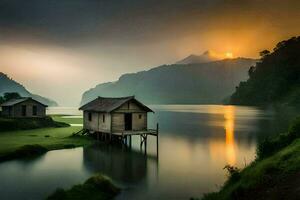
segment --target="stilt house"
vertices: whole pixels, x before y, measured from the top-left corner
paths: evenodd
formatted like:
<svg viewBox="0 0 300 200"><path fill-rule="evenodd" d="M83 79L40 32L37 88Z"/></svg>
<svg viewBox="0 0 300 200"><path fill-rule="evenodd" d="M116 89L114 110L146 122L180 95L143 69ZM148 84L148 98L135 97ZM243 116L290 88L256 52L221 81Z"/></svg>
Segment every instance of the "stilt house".
<svg viewBox="0 0 300 200"><path fill-rule="evenodd" d="M114 133L120 133L128 131L147 131L147 112L153 112L150 108L146 106L137 100L136 100L134 96L128 96L130 97L113 98L99 97L92 101L86 104L79 108L79 109L83 111L83 128L91 132Z"/></svg>

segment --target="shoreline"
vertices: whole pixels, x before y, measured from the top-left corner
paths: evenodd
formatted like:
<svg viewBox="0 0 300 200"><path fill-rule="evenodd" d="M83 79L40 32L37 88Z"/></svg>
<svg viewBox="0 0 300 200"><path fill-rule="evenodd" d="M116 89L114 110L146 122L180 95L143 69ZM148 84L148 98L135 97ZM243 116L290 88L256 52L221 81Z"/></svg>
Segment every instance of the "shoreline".
<svg viewBox="0 0 300 200"><path fill-rule="evenodd" d="M82 127L78 126L69 126L65 127L49 127L32 129L24 130L19 130L0 132L0 162L8 161L15 159L29 158L41 155L49 151L54 150L66 149L84 146L92 145L95 141L93 139L86 136L72 136L72 133L79 131ZM63 115L53 115L49 117L51 117L54 122L58 123L73 124L79 124L81 119L75 118L63 118Z"/></svg>
<svg viewBox="0 0 300 200"><path fill-rule="evenodd" d="M228 178L219 191L205 194L201 199L204 200L222 200L241 199L239 200L262 199L270 200L277 199L299 199L300 197L299 187L300 181L300 118L297 118L291 125L286 133L283 133L275 137L267 139L258 146L257 153L257 158L251 163L243 169L239 169L233 166L227 166L223 169L227 169L228 173ZM194 200L198 198L190 198Z"/></svg>

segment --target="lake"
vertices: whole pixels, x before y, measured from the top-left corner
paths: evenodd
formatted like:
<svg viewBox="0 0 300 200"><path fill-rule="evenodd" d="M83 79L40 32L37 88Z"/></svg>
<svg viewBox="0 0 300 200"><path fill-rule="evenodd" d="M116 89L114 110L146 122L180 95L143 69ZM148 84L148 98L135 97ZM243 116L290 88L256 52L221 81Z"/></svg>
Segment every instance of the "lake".
<svg viewBox="0 0 300 200"><path fill-rule="evenodd" d="M33 160L17 160L0 163L0 199L18 199L27 200L43 199L53 192L57 187L68 188L75 184L81 183L94 174L99 173L109 176L118 185L123 188L122 193L116 197L117 200L134 199L155 199L159 200L172 199L188 199L192 197L200 197L205 193L218 190L226 179L226 173L222 168L228 164L243 167L255 159L255 154L257 142L270 135L279 133L285 129L289 120L284 114L271 111L265 111L252 107L212 105L163 105L159 106L149 106L155 110L155 114L149 114L149 128L154 128L158 121L160 128L158 157L156 151L156 139L149 136L146 155L139 149L139 137L133 137L133 149L115 146L100 144L90 147L51 151ZM48 114L61 114L78 115L81 113L73 108L49 108Z"/></svg>

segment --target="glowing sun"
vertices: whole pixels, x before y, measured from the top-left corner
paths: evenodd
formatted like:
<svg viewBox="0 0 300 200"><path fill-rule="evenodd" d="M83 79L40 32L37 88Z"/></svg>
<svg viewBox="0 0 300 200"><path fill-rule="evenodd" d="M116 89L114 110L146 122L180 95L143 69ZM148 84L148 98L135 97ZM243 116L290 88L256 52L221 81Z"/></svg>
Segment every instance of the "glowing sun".
<svg viewBox="0 0 300 200"><path fill-rule="evenodd" d="M231 52L226 52L225 55L226 58L233 58L233 53Z"/></svg>

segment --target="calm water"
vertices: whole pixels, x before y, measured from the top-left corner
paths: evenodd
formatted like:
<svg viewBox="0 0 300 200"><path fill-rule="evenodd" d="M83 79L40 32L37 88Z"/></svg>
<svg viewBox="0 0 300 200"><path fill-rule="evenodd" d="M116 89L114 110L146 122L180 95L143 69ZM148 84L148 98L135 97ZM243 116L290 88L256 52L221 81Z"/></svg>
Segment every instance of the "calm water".
<svg viewBox="0 0 300 200"><path fill-rule="evenodd" d="M157 158L156 151L155 138L149 138L147 156L139 150L139 137L133 138L133 150L114 146L97 145L93 147L51 151L36 159L28 161L19 160L0 163L0 199L25 199L32 200L45 198L58 187L69 188L75 184L81 183L93 174L102 173L112 178L114 182L124 188L122 193L115 199L119 200L128 199L188 199L192 197L200 197L204 193L217 190L227 178L223 167L227 164L243 167L254 159L257 141L272 133L278 133L286 127L287 118L269 111L262 111L255 108L247 107L202 105L188 106L152 106L157 113L149 115L149 128L154 127L157 121L160 125L160 139L159 155ZM76 115L80 114L76 110L69 108L60 109L56 108L48 110L48 113L72 114Z"/></svg>

